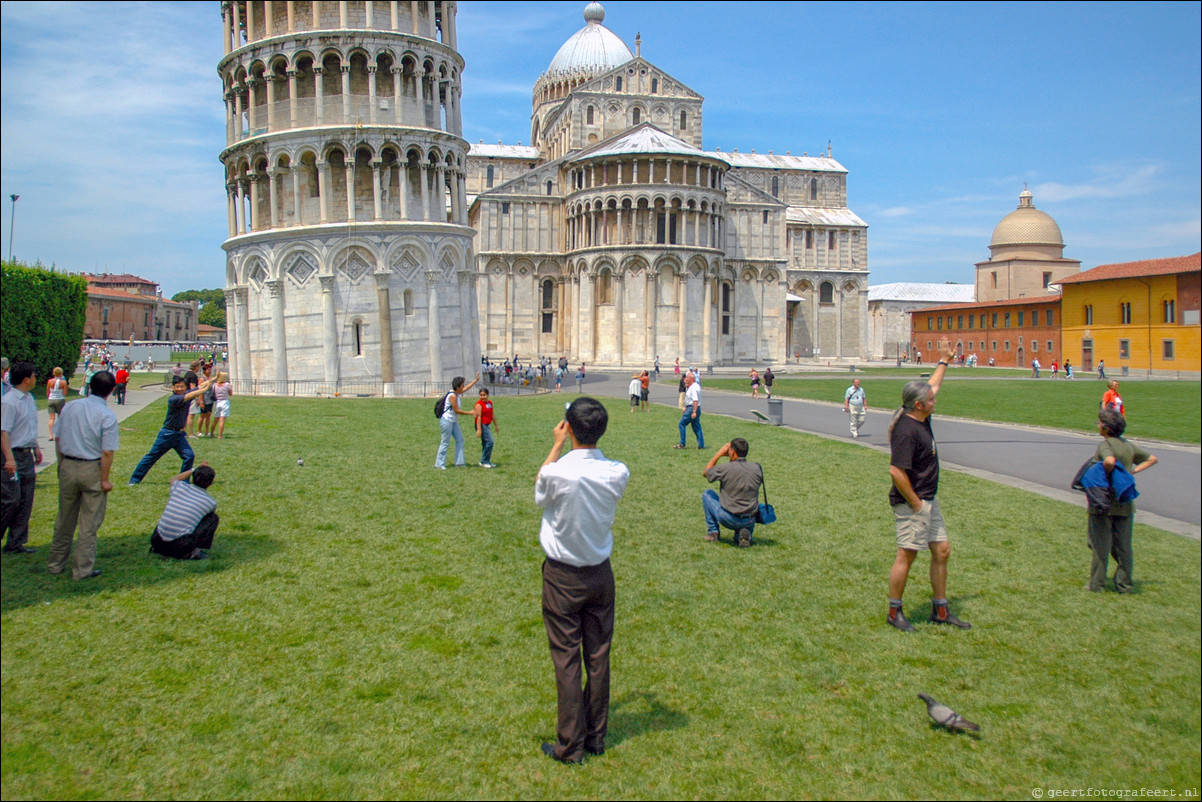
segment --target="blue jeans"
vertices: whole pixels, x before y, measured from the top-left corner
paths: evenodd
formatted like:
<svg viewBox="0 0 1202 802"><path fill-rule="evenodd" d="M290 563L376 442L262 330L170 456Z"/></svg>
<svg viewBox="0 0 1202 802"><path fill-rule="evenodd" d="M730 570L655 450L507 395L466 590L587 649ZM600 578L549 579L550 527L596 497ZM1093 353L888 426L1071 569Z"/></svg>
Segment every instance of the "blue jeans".
<svg viewBox="0 0 1202 802"><path fill-rule="evenodd" d="M456 420L449 420L445 417L440 420L441 438L435 464L435 468L445 468L446 458L451 438L453 437L455 442L455 466L463 467L465 463L464 438L456 415Z"/></svg>
<svg viewBox="0 0 1202 802"><path fill-rule="evenodd" d="M735 516L721 506L718 494L713 489L705 491L702 495L703 507L706 521L707 533L720 533L720 525L735 531L744 528L750 530L753 535L756 522L754 514L746 517Z"/></svg>
<svg viewBox="0 0 1202 802"><path fill-rule="evenodd" d="M162 428L150 450L141 460L136 467L129 481L135 484L140 482L159 459L169 451L174 450L182 459L181 473L189 470L193 467L194 453L188 442L186 432Z"/></svg>
<svg viewBox="0 0 1202 802"><path fill-rule="evenodd" d="M494 438L491 424L482 424L481 429L481 437L482 453L480 461L481 464L487 464L491 462L491 456L494 444Z"/></svg>
<svg viewBox="0 0 1202 802"><path fill-rule="evenodd" d="M697 418L692 418L693 405L686 405L685 409L679 423L680 445L683 447L686 443L686 434L687 428L691 425L693 431L697 441L698 448L704 448L704 437L701 425L701 411L699 406L697 410Z"/></svg>

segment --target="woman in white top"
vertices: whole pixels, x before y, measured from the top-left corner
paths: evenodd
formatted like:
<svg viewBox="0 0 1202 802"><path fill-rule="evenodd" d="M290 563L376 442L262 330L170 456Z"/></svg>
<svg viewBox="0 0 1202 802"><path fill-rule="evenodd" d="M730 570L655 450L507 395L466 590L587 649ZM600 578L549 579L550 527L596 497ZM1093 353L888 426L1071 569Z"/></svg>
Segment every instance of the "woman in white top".
<svg viewBox="0 0 1202 802"><path fill-rule="evenodd" d="M63 375L62 367L54 367L52 378L47 382L46 387L47 404L49 424L49 440L54 441L54 427L57 417L61 412L66 400L66 393L70 385Z"/></svg>
<svg viewBox="0 0 1202 802"><path fill-rule="evenodd" d="M460 415L474 415L474 409L463 410L459 405L459 396L469 391L480 379L479 371L471 383L464 385L465 380L462 376L453 377L452 391L444 395L444 411L440 418L441 437L435 464L436 469L444 470L447 453L451 439L455 440L455 467L465 467L464 440L458 419Z"/></svg>
<svg viewBox="0 0 1202 802"><path fill-rule="evenodd" d="M217 439L223 439L225 425L230 411L230 397L233 393L231 384L227 373L221 372L218 376L217 382L213 388L215 403L214 413L217 420Z"/></svg>

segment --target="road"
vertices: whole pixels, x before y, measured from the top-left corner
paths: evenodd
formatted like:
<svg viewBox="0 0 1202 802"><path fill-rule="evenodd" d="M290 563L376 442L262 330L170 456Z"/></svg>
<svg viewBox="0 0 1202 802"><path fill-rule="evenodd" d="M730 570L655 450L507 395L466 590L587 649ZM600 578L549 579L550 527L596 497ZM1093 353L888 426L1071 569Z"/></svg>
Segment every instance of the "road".
<svg viewBox="0 0 1202 802"><path fill-rule="evenodd" d="M932 423L943 466L1083 507L1083 496L1067 487L1081 464L1093 454L1099 436L1043 428L981 422L942 417L936 412ZM1160 462L1140 479L1137 521L1197 540L1202 538L1202 449L1196 446L1157 443L1144 445ZM887 430L892 409L870 410L858 441L850 437L847 417L841 404L787 399L783 399L783 422L787 428L889 453ZM752 408L767 414L767 399L752 400L750 394L706 389L703 376L703 410L709 414L722 414L753 420ZM590 370L585 383L585 393L625 399L629 372L609 374ZM652 384L652 402L676 406L678 393L666 384Z"/></svg>

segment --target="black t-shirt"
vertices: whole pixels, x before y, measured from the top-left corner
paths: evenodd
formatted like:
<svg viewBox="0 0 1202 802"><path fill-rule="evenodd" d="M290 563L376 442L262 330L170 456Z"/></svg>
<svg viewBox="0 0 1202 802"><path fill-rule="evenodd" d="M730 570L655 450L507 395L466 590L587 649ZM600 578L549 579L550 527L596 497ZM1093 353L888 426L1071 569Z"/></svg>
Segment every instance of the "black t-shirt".
<svg viewBox="0 0 1202 802"><path fill-rule="evenodd" d="M168 408L166 417L164 423L164 428L179 431L185 428L190 403L184 394L172 394L168 399Z"/></svg>
<svg viewBox="0 0 1202 802"><path fill-rule="evenodd" d="M891 464L905 471L916 494L923 500L933 500L937 494L939 475L939 462L929 416L926 421L920 422L903 413L894 426L891 438ZM908 503L895 486L890 486L890 504Z"/></svg>
<svg viewBox="0 0 1202 802"><path fill-rule="evenodd" d="M198 376L193 370L189 370L184 374L187 390L190 391L197 388L199 384Z"/></svg>

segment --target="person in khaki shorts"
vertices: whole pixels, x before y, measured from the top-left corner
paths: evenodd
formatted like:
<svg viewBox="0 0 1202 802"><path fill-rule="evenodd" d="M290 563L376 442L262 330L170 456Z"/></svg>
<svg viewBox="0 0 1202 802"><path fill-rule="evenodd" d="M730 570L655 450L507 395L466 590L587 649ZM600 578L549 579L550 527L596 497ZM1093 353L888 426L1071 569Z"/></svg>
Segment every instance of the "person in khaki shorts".
<svg viewBox="0 0 1202 802"><path fill-rule="evenodd" d="M894 414L889 430L891 446L890 474L892 481L890 500L896 520L897 536L897 555L889 575L889 608L887 623L902 631L911 632L916 630L902 612L902 597L911 566L919 550L929 550L931 555L930 576L933 595L930 622L968 630L972 626L949 613L947 603L947 564L950 552L947 532L936 497L939 474L938 454L930 422L937 396L953 351L946 337L938 343L940 360L928 381L910 381L903 389L902 405Z"/></svg>

